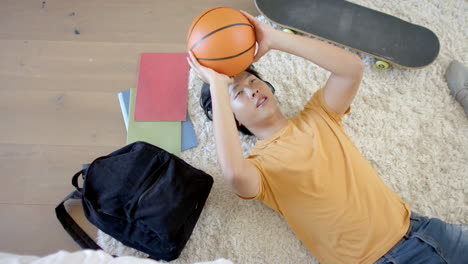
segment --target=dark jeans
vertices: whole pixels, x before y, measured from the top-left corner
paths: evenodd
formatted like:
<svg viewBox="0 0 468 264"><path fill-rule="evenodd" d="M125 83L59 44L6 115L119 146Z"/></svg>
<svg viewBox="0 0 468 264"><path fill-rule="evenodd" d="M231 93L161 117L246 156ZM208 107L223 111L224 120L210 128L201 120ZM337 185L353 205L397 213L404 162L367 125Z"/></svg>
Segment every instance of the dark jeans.
<svg viewBox="0 0 468 264"><path fill-rule="evenodd" d="M449 224L437 218L429 218L412 212L411 217L410 226L404 237L389 251L374 264L399 264L403 263L414 264L420 263L429 264L441 263L458 264L468 263L468 226L464 225Z"/></svg>

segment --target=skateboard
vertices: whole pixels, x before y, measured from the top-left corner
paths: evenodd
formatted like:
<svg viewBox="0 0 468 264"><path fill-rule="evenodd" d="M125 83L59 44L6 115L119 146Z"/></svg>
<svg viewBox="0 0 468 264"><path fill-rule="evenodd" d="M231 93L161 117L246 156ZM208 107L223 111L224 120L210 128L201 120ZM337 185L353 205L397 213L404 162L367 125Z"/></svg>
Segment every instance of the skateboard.
<svg viewBox="0 0 468 264"><path fill-rule="evenodd" d="M349 48L376 58L376 67L385 69L392 65L404 68L417 69L422 68L432 63L438 55L440 46L437 36L430 30L424 27L410 23L399 18L343 0L255 0L256 7L266 19L282 27L288 32L297 32L331 42L340 46Z"/></svg>

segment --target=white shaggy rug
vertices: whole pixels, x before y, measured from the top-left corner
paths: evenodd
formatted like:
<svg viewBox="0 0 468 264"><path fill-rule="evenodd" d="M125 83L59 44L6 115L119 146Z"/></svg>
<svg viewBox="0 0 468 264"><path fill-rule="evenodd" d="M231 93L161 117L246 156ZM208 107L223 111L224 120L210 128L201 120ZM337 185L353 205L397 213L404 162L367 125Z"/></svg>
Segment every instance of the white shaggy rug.
<svg viewBox="0 0 468 264"><path fill-rule="evenodd" d="M449 222L468 224L468 120L461 107L450 94L444 75L449 64L454 58L468 66L468 40L467 28L468 2L461 0L426 0L389 1L385 0L357 0L353 2L402 18L407 21L430 28L439 38L441 46L440 54L434 63L422 69L410 70L395 68L384 71L375 68L373 58L359 53L366 65L363 81L358 94L352 105L351 114L344 118L344 126L348 134L386 183L419 213L440 218ZM216 155L211 122L206 119L198 103L202 82L191 72L189 86L189 110L200 146L182 153L182 158L194 166L205 171L214 177L214 185L203 212L187 245L179 259L170 263L190 263L214 260L221 258L228 259L235 263L318 263L315 259L294 235L285 222L277 213L256 201L244 201L236 197L226 185L219 168ZM296 115L314 92L324 85L329 73L304 59L277 51L271 51L254 65L264 78L274 85L281 109L288 118ZM141 253L123 246L104 233L98 232L98 243L110 254L145 256ZM255 142L255 138L242 137L242 146L246 155Z"/></svg>

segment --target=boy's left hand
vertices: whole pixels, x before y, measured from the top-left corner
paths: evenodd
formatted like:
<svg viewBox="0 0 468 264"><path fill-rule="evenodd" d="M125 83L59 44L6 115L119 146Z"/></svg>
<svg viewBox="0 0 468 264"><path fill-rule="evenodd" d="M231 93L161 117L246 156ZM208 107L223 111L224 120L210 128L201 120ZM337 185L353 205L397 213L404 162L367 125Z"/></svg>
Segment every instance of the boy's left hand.
<svg viewBox="0 0 468 264"><path fill-rule="evenodd" d="M253 61L254 62L258 61L263 55L267 53L270 49L274 49L274 40L276 36L277 32L274 28L260 21L251 15L241 10L240 11L250 22L254 26L256 34L256 38L259 46L256 54Z"/></svg>

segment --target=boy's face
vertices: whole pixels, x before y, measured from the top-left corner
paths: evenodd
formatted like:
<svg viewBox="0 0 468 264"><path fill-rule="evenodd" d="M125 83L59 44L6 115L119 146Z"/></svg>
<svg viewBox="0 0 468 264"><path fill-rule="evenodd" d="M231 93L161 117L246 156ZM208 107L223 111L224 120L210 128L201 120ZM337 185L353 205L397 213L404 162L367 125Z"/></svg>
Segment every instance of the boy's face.
<svg viewBox="0 0 468 264"><path fill-rule="evenodd" d="M243 125L248 128L268 119L274 112L278 110L275 97L267 84L253 75L247 72L242 72L234 77L234 83L228 87L230 99L231 108L237 120Z"/></svg>

